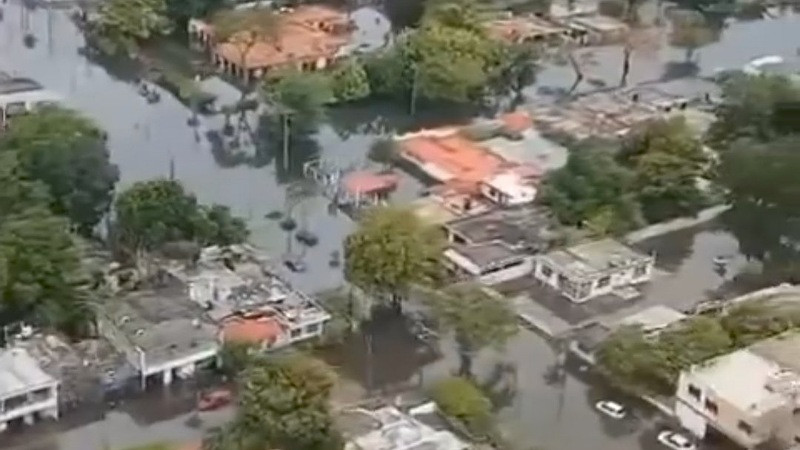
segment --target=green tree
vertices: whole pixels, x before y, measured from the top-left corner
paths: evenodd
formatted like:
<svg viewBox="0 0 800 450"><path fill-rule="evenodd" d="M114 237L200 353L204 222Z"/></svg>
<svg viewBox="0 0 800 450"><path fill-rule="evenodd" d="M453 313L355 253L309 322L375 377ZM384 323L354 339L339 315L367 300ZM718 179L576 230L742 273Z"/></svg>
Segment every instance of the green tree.
<svg viewBox="0 0 800 450"><path fill-rule="evenodd" d="M441 253L444 243L440 231L422 222L411 210L394 207L378 207L366 213L360 222L358 229L345 241L345 275L348 280L370 294L390 295L396 300L405 296L414 285L422 285L429 286L438 283L442 276Z"/></svg>
<svg viewBox="0 0 800 450"><path fill-rule="evenodd" d="M166 0L167 10L167 14L174 25L176 29L185 29L190 18L204 18L218 11L226 5L226 0Z"/></svg>
<svg viewBox="0 0 800 450"><path fill-rule="evenodd" d="M364 67L358 60L353 59L337 66L332 72L332 92L334 97L340 102L347 102L367 98L370 94L370 84Z"/></svg>
<svg viewBox="0 0 800 450"><path fill-rule="evenodd" d="M633 172L617 163L607 149L590 146L581 146L571 151L566 166L548 175L543 183L540 195L540 201L551 208L558 220L565 225L579 227L583 227L589 223L594 227L593 231L603 230L612 234L620 234L639 227L643 222L634 186L636 179ZM601 227L597 227L601 223L606 223Z"/></svg>
<svg viewBox="0 0 800 450"><path fill-rule="evenodd" d="M650 222L659 222L671 218L693 214L702 207L705 201L705 196L698 186L698 181L706 172L708 159L701 143L695 136L683 117L679 116L668 120L658 120L647 123L632 132L624 139L619 155L621 162L631 168L636 174L636 190L645 218Z"/></svg>
<svg viewBox="0 0 800 450"><path fill-rule="evenodd" d="M48 108L16 119L14 126L0 137L0 152L10 152L16 154L25 179L41 181L48 189L51 199L50 206L54 213L68 217L81 235L88 236L104 215L108 213L119 174L117 167L111 163L103 132L91 120L72 110L57 108Z"/></svg>
<svg viewBox="0 0 800 450"><path fill-rule="evenodd" d="M278 114L289 114L292 123L292 127L298 130L315 130L320 122L324 119L326 112L326 107L334 98L330 79L326 75L316 72L304 72L290 71L279 75L276 79L270 80L266 83L264 91L266 101L273 106Z"/></svg>
<svg viewBox="0 0 800 450"><path fill-rule="evenodd" d="M674 11L672 17L672 24L669 36L669 41L671 45L685 50L685 62L690 63L695 63L694 55L696 50L720 39L720 30L711 27L706 21L703 15L695 11Z"/></svg>
<svg viewBox="0 0 800 450"><path fill-rule="evenodd" d="M518 44L510 44L502 46L501 63L494 81L492 82L500 89L496 89L501 93L510 92L520 98L524 89L534 83L539 69L540 50L538 46L530 43L520 43Z"/></svg>
<svg viewBox="0 0 800 450"><path fill-rule="evenodd" d="M90 23L90 29L98 44L103 51L110 54L124 52L128 55L134 55L139 50L139 45L153 38L169 34L172 30L172 26L167 16L167 6L165 0L110 0L99 5L97 17Z"/></svg>
<svg viewBox="0 0 800 450"><path fill-rule="evenodd" d="M242 374L239 384L239 403L235 418L228 426L210 438L205 444L209 450L261 450L265 448L308 450L337 450L342 448L342 439L335 428L329 405L330 395L335 379L331 370L320 361L297 355L259 359L257 364L250 365Z"/></svg>
<svg viewBox="0 0 800 450"><path fill-rule="evenodd" d="M78 325L86 320L86 311L80 302L84 299L78 289L81 274L79 256L66 219L55 216L44 207L34 206L18 213L4 216L0 222L0 255L3 260L4 271L0 315L5 323L15 320L32 320L39 324L59 327L67 331L76 331Z"/></svg>
<svg viewBox="0 0 800 450"><path fill-rule="evenodd" d="M372 95L400 98L408 96L411 91L415 76L411 63L409 40L411 33L403 33L395 39L395 45L372 53L366 56L364 60L364 66Z"/></svg>
<svg viewBox="0 0 800 450"><path fill-rule="evenodd" d="M475 354L488 347L500 349L518 332L518 327L516 314L504 299L494 297L479 286L473 285L454 285L431 296L429 304L434 314L440 321L444 329L449 329L453 331L458 348L460 360L459 375L465 377L472 377L472 364Z"/></svg>
<svg viewBox="0 0 800 450"><path fill-rule="evenodd" d="M462 377L449 377L434 384L431 393L432 398L443 413L460 421L472 432L485 433L490 425L492 418L492 404L488 397L470 380Z"/></svg>
<svg viewBox="0 0 800 450"><path fill-rule="evenodd" d="M216 205L206 208L199 205L195 197L186 191L178 181L162 179L136 183L120 194L116 202L116 225L121 242L129 251L158 250L167 242L184 241L193 241L206 245L215 244L224 245L241 242L247 237L246 226L241 219L231 217L227 207Z"/></svg>
<svg viewBox="0 0 800 450"><path fill-rule="evenodd" d="M768 75L751 76L740 74L732 77L723 83L722 101L715 110L716 120L709 129L708 138L710 145L717 150L722 150L738 140L748 138L760 141L766 141L785 134L800 133L800 121L796 120L796 105L800 104L800 88L785 77Z"/></svg>

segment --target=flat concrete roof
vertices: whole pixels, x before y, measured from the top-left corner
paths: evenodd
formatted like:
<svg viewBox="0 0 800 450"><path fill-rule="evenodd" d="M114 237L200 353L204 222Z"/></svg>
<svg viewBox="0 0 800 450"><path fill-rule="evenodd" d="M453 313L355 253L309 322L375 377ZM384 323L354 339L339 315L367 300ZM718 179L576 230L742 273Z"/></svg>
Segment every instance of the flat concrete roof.
<svg viewBox="0 0 800 450"><path fill-rule="evenodd" d="M447 256L449 251L459 254L480 268L486 268L494 264L500 264L510 259L519 257L521 254L502 242L490 242L490 243L471 245L458 245L445 251L445 256Z"/></svg>
<svg viewBox="0 0 800 450"><path fill-rule="evenodd" d="M738 409L743 411L748 410L755 412L763 406L766 410L769 405L780 404L784 399L784 395L769 391L766 387L771 378L781 369L778 365L747 349L742 349L692 367L693 377L712 391L714 395L724 399Z"/></svg>
<svg viewBox="0 0 800 450"><path fill-rule="evenodd" d="M34 80L27 78L15 78L0 78L0 95L11 94L21 92L38 90L43 89L42 85Z"/></svg>
<svg viewBox="0 0 800 450"><path fill-rule="evenodd" d="M624 266L651 258L613 239L608 238L581 244L561 250L554 251L546 255L548 259L576 276L587 276L613 268Z"/></svg>
<svg viewBox="0 0 800 450"><path fill-rule="evenodd" d="M766 359L774 362L784 369L800 374L800 333L788 333L759 342L749 347L750 351Z"/></svg>
<svg viewBox="0 0 800 450"><path fill-rule="evenodd" d="M654 305L620 320L618 324L620 326L637 325L641 326L644 330L653 330L662 329L687 317L684 313L663 305Z"/></svg>
<svg viewBox="0 0 800 450"><path fill-rule="evenodd" d="M0 350L0 398L5 398L21 394L44 387L58 382L57 380L43 371L37 362L26 350L19 348L11 348L13 349Z"/></svg>
<svg viewBox="0 0 800 450"><path fill-rule="evenodd" d="M551 224L549 212L534 207L527 206L509 209L495 209L482 214L460 218L445 224L445 228L467 240L471 244L477 244L490 242L501 241L513 247L541 247L546 239L546 233Z"/></svg>

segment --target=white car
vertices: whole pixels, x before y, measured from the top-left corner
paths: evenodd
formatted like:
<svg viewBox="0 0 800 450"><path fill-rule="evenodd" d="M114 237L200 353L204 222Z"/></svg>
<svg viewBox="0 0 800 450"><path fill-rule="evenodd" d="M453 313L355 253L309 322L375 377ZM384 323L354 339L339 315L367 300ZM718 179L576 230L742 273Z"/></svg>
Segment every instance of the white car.
<svg viewBox="0 0 800 450"><path fill-rule="evenodd" d="M610 417L616 419L621 419L626 416L627 412L623 405L609 400L604 400L596 403L595 406L597 410Z"/></svg>
<svg viewBox="0 0 800 450"><path fill-rule="evenodd" d="M677 432L667 430L659 433L657 438L660 443L674 450L696 450L696 446L685 436Z"/></svg>

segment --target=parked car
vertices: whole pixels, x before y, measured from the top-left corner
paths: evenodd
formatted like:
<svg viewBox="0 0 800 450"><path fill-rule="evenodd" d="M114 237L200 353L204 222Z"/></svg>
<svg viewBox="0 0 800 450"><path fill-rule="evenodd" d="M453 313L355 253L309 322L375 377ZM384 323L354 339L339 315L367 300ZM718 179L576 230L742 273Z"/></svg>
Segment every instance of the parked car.
<svg viewBox="0 0 800 450"><path fill-rule="evenodd" d="M287 268L293 272L301 273L306 271L306 266L304 262L298 257L290 257L285 258L284 263Z"/></svg>
<svg viewBox="0 0 800 450"><path fill-rule="evenodd" d="M598 401L595 405L596 409L602 413L614 419L622 419L627 415L627 411L624 406L616 402L609 400Z"/></svg>
<svg viewBox="0 0 800 450"><path fill-rule="evenodd" d="M660 443L674 450L696 450L696 447L689 438L680 433L674 431L666 430L659 433L657 438Z"/></svg>
<svg viewBox="0 0 800 450"><path fill-rule="evenodd" d="M208 392L201 395L198 401L198 411L212 411L228 405L232 400L232 391L225 389L220 389Z"/></svg>

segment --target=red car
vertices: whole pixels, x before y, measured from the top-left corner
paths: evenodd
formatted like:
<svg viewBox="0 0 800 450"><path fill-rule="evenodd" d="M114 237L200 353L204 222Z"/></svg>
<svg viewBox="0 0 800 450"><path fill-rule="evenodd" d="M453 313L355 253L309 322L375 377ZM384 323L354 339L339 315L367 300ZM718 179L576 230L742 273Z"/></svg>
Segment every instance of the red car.
<svg viewBox="0 0 800 450"><path fill-rule="evenodd" d="M232 399L232 391L225 389L220 389L208 392L201 395L198 401L198 411L210 411L218 409L231 403Z"/></svg>

